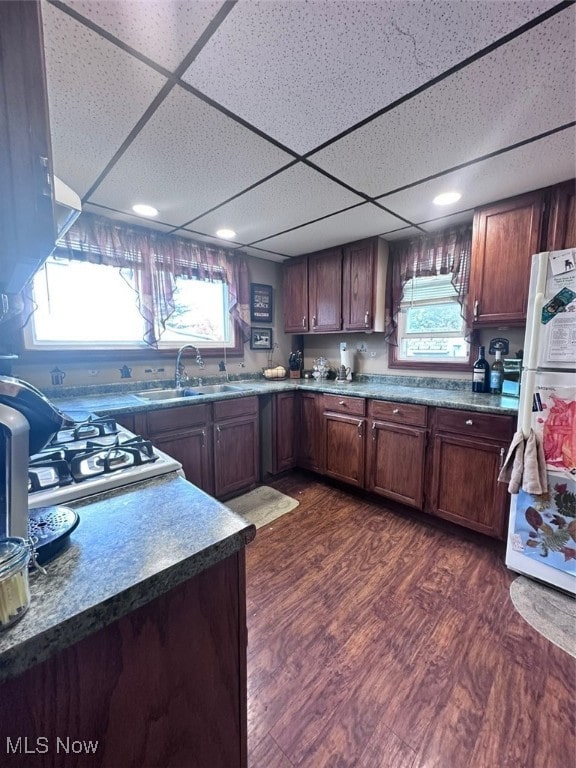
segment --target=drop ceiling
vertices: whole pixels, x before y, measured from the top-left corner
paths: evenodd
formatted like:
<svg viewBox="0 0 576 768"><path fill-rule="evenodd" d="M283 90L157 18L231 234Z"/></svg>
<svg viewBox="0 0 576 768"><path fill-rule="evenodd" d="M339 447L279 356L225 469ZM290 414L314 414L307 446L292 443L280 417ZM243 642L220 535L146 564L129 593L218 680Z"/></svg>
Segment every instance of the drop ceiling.
<svg viewBox="0 0 576 768"><path fill-rule="evenodd" d="M573 178L576 174L575 5L544 0L402 0L239 0L235 3L209 0L42 0L54 172L81 195L85 211L231 248L276 261L373 235L392 240L471 220L473 207ZM433 205L433 196L455 188L463 194L459 202L443 209ZM153 205L160 213L154 221L134 215L130 208L137 202ZM214 233L223 226L237 232L232 242L218 239Z"/></svg>

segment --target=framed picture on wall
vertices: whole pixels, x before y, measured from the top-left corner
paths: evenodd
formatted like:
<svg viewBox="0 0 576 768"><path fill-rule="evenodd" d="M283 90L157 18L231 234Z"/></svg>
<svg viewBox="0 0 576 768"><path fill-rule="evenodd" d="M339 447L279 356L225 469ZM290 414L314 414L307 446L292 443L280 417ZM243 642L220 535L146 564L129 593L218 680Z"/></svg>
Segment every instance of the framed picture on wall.
<svg viewBox="0 0 576 768"><path fill-rule="evenodd" d="M251 350L268 350L272 349L272 328L267 328L251 327L250 346Z"/></svg>
<svg viewBox="0 0 576 768"><path fill-rule="evenodd" d="M271 285L251 283L250 290L250 316L251 322L268 323L273 323L273 289Z"/></svg>

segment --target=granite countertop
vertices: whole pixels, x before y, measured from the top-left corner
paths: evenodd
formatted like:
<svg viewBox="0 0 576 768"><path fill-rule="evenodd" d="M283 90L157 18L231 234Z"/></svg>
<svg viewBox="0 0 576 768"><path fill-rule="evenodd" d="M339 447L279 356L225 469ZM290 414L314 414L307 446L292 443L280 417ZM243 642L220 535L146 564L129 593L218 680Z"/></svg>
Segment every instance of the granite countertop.
<svg viewBox="0 0 576 768"><path fill-rule="evenodd" d="M255 537L255 527L223 505L173 472L147 481L69 504L80 515L80 524L72 534L68 548L47 565L48 576L35 572L31 575L31 602L29 610L16 624L0 632L0 681L17 675L153 599L241 549Z"/></svg>
<svg viewBox="0 0 576 768"><path fill-rule="evenodd" d="M187 397L158 401L149 401L129 391L122 391L119 387L114 391L95 393L87 389L83 391L52 391L49 395L58 407L69 412L90 412L107 415L158 410L224 399L267 394L281 391L300 390L421 404L426 405L516 416L518 411L518 398L474 393L467 388L454 388L449 380L433 379L434 386L414 386L417 379L406 377L381 376L358 381L340 383L333 380L318 381L306 379L270 381L260 380L231 381L230 384L243 387L239 391Z"/></svg>

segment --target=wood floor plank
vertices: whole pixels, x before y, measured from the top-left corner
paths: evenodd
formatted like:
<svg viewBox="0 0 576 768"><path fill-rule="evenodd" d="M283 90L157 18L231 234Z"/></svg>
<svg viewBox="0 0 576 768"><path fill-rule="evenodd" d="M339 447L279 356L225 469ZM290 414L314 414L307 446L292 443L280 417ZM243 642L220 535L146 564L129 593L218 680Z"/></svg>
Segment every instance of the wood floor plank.
<svg viewBox="0 0 576 768"><path fill-rule="evenodd" d="M293 472L269 484L299 500L299 508L260 531L247 552L249 768L441 768L572 768L566 757L576 754L575 698L576 662L540 635L517 614L508 595L513 575L505 568L502 544L429 518L387 507L386 503L319 480L309 473Z"/></svg>

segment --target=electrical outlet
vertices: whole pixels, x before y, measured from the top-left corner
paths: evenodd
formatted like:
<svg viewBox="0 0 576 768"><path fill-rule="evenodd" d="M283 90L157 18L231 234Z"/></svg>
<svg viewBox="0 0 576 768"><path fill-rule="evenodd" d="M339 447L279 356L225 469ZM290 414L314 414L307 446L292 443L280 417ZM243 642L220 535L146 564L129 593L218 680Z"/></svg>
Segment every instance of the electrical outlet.
<svg viewBox="0 0 576 768"><path fill-rule="evenodd" d="M369 355L370 358L375 358L377 355L377 353L375 352L370 352Z"/></svg>
<svg viewBox="0 0 576 768"><path fill-rule="evenodd" d="M358 352L365 353L368 351L367 345L363 342L359 344L358 343L356 348Z"/></svg>

